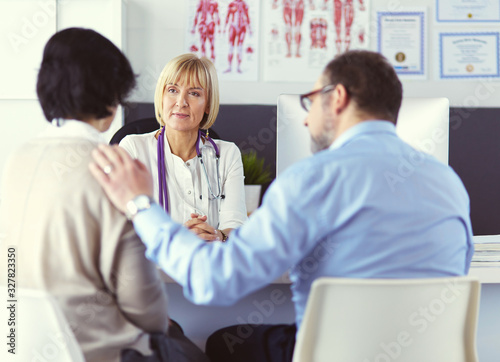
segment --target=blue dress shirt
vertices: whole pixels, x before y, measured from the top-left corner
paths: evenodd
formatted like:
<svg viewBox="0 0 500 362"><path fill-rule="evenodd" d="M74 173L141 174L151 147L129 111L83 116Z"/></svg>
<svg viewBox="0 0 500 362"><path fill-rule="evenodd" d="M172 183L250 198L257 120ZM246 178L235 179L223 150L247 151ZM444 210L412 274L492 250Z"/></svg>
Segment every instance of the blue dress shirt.
<svg viewBox="0 0 500 362"><path fill-rule="evenodd" d="M270 187L261 206L242 227L233 231L227 243L206 243L179 224L172 222L169 216L157 205L137 215L134 220L135 228L147 247L146 256L155 262L184 288L185 296L196 304L228 305L276 279L289 269L298 328L301 321L312 282L322 276L366 278L419 278L467 275L473 251L468 195L460 179L450 167L414 149L397 137L394 125L386 121L366 121L348 129L327 149L290 167Z"/></svg>

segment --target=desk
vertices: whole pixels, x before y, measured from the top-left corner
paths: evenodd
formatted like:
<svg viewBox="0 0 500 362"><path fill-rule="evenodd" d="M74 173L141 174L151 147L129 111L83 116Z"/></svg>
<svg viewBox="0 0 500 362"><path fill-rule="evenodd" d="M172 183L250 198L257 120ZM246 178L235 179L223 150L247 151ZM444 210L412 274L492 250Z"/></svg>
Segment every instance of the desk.
<svg viewBox="0 0 500 362"><path fill-rule="evenodd" d="M251 323L256 324L276 324L285 323L289 324L294 323L295 316L294 307L291 299L292 295L288 284L271 284L243 298L233 305L228 307L202 306L195 305L185 298L181 287L175 283L166 284L169 302L169 316L180 324L187 336L198 346L203 350L205 349L205 342L209 335L218 329L231 325ZM281 291L280 305L276 305L270 310L263 311L259 306L262 304L270 305L266 301L271 300L271 295L276 295L276 290Z"/></svg>
<svg viewBox="0 0 500 362"><path fill-rule="evenodd" d="M166 283L169 296L169 313L172 318L179 322L188 337L204 351L206 338L217 329L230 325L246 323L253 320L257 322L268 324L293 323L295 315L289 285L289 281L285 276L244 298L231 307L218 307L198 306L193 304L184 297L181 287L162 272L162 278ZM476 277L481 281L482 285L477 338L477 346L480 362L497 362L500 355L500 313L500 267L494 268L475 267L470 270L470 275ZM265 315L259 311L258 305L268 298L276 289L280 290L285 297L284 303L278 306L271 312Z"/></svg>
<svg viewBox="0 0 500 362"><path fill-rule="evenodd" d="M471 267L468 275L478 278L482 285L483 284L500 283L500 267Z"/></svg>

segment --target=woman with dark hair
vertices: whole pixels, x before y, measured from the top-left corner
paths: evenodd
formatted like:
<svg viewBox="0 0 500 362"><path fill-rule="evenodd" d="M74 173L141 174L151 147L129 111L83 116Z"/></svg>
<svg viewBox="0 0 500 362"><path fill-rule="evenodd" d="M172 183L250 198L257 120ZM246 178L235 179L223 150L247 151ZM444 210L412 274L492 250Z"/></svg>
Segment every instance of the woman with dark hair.
<svg viewBox="0 0 500 362"><path fill-rule="evenodd" d="M37 92L44 114L51 124L45 132L27 143L10 157L3 173L2 200L0 211L0 233L5 236L1 244L15 247L17 251L17 285L25 288L42 289L54 296L71 326L87 361L99 361L140 360L139 354L157 356L147 361L159 361L159 350L174 342L179 350L188 349L193 361L203 361L206 357L182 333L175 323L169 328L166 293L156 268L144 255L145 248L136 234L131 223L112 205L88 170L91 150L104 141L100 133L109 128L117 109L135 85L135 76L127 59L118 48L107 39L93 30L72 28L57 32L46 44L37 83ZM8 269L3 265L2 274Z"/></svg>

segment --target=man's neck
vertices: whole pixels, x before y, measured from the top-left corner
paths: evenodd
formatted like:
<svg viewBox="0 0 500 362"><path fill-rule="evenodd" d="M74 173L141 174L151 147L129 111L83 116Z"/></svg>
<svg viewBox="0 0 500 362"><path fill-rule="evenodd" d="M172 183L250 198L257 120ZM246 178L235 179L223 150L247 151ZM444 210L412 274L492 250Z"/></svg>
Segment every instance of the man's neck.
<svg viewBox="0 0 500 362"><path fill-rule="evenodd" d="M334 140L341 136L345 132L352 127L362 122L373 120L378 118L374 116L366 113L364 113L350 107L349 107L339 116L339 120L337 128L335 134Z"/></svg>

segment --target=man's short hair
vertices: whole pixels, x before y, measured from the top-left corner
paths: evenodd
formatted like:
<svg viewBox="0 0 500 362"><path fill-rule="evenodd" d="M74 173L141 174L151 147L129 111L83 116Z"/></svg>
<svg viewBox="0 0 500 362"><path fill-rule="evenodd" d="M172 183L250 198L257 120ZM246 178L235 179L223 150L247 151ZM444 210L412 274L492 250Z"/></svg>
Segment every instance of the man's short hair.
<svg viewBox="0 0 500 362"><path fill-rule="evenodd" d="M346 52L338 56L327 65L323 74L323 81L324 85L335 84L342 84L346 89L351 99L355 101L358 109L380 119L396 122L402 99L402 85L393 67L384 56L376 52L357 50Z"/></svg>
<svg viewBox="0 0 500 362"><path fill-rule="evenodd" d="M38 74L37 93L44 114L48 121L58 118L75 119L81 120L92 117L99 119L112 115L110 108L122 103L136 84L135 76L128 60L118 48L109 40L93 30L78 28L69 28L58 32L51 37L45 47L41 67Z"/></svg>

